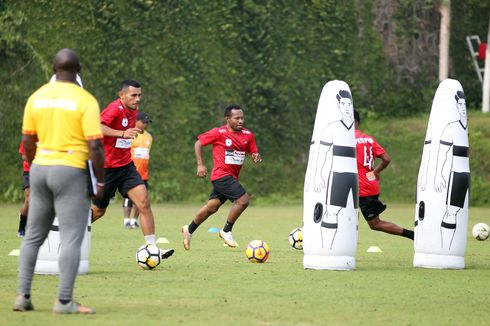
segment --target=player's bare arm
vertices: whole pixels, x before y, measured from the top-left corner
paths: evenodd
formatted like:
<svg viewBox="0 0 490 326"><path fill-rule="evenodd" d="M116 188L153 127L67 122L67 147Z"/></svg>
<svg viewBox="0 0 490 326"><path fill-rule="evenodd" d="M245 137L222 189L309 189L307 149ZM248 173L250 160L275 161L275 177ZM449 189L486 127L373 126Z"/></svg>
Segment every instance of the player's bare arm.
<svg viewBox="0 0 490 326"><path fill-rule="evenodd" d="M376 167L373 171L374 175L375 175L376 179L380 180L380 174L382 170L383 170L390 164L391 160L390 156L385 152L379 157L381 160L381 161Z"/></svg>
<svg viewBox="0 0 490 326"><path fill-rule="evenodd" d="M101 124L101 126L102 132L104 136L113 137L123 138L128 139L136 138L138 134L142 132L142 130L136 127L127 129L128 130L119 130L111 128L104 124Z"/></svg>
<svg viewBox="0 0 490 326"><path fill-rule="evenodd" d="M196 175L201 178L206 177L207 173L207 169L203 162L202 155L202 147L203 147L200 141L198 139L195 143L194 147L197 164Z"/></svg>

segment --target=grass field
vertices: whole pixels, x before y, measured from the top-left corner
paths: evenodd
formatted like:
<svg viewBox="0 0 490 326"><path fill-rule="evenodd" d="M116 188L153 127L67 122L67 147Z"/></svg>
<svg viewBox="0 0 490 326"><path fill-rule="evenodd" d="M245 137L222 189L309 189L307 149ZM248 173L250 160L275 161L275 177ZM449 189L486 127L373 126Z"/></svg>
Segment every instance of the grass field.
<svg viewBox="0 0 490 326"><path fill-rule="evenodd" d="M16 236L18 206L3 205L1 210L0 249L0 325L219 325L453 325L486 324L488 317L488 285L490 281L490 241L475 241L468 230L466 265L465 270L442 270L420 269L412 267L413 246L410 240L371 231L361 216L359 226L359 239L356 260L357 266L354 271L320 271L304 270L302 266L302 252L291 248L287 240L289 230L301 225L302 206L255 207L251 205L234 227L234 235L241 247L234 249L224 247L217 234L207 232L209 227L222 227L228 206L209 219L194 235L191 250L187 252L182 249L180 229L183 224L187 224L197 209L197 205L154 205L159 237L166 237L176 250L175 255L152 271L143 271L135 264L134 251L144 242L140 230L126 230L122 228L122 212L119 203L113 203L107 215L93 226L89 274L77 277L75 299L97 309L97 314L89 316L55 316L51 311L56 292L57 276L35 276L32 293L35 311L24 313L12 312L11 308L17 287L17 257L9 256L10 250L19 248L20 240ZM263 239L271 246L271 256L266 264L250 264L243 253L246 243L254 239ZM413 205L390 205L383 217L406 227L412 226L414 210ZM477 222L490 223L490 209L473 207L470 211L470 226ZM382 249L382 253L367 253L367 248L374 245Z"/></svg>

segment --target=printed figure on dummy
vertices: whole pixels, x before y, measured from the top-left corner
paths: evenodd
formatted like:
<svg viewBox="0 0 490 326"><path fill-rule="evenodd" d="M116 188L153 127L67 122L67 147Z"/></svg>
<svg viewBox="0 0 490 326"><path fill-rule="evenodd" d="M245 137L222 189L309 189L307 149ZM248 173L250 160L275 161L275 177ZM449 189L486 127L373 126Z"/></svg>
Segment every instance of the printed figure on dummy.
<svg viewBox="0 0 490 326"><path fill-rule="evenodd" d="M358 208L358 189L357 172L355 169L351 171L348 170L349 165L343 164L344 160L352 160L355 164L355 147L348 146L351 145L343 140L349 139L349 135L354 127L354 123L352 97L349 91L345 90L340 90L336 97L338 102L337 106L342 116L341 120L333 122L325 127L320 138L316 168L314 178L314 190L318 192L325 188L327 192L325 203L325 211L322 216L315 216L316 222L319 223L321 218L320 229L322 241L322 247L327 247L332 249L338 229L339 219L342 209L346 207L350 191L354 200L354 207Z"/></svg>
<svg viewBox="0 0 490 326"><path fill-rule="evenodd" d="M447 79L441 82L434 97L425 140L417 187L417 202L415 216L415 248L414 266L432 268L464 268L464 257L466 249L466 235L468 219L468 211L470 176L468 129L465 95L461 85L457 80Z"/></svg>
<svg viewBox="0 0 490 326"><path fill-rule="evenodd" d="M465 199L468 193L470 178L469 165L464 162L468 160L469 146L467 136L467 129L468 125L467 120L465 97L463 91L458 90L454 97L459 115L459 120L447 124L442 132L438 146L434 190L439 193L447 190L445 209L444 215L442 217L440 230L441 240L440 238L441 247L450 250L456 229L458 213L464 207ZM425 191L427 182L427 171L429 160L428 158L423 169L421 191ZM425 143L429 148L432 144L431 139L426 139ZM432 132L429 129L428 135Z"/></svg>

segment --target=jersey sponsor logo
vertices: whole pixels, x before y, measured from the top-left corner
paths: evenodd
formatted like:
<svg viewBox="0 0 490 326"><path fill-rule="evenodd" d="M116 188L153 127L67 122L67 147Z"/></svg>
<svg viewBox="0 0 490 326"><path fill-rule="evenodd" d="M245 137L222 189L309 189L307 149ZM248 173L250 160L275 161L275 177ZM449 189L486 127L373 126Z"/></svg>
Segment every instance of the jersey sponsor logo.
<svg viewBox="0 0 490 326"><path fill-rule="evenodd" d="M136 147L138 148L134 148L134 158L140 159L144 159L149 160L150 154L150 152L148 148Z"/></svg>
<svg viewBox="0 0 490 326"><path fill-rule="evenodd" d="M225 162L226 164L239 165L243 165L243 163L245 159L246 152L242 151L229 150L225 150Z"/></svg>
<svg viewBox="0 0 490 326"><path fill-rule="evenodd" d="M70 100L62 99L38 99L33 101L33 108L36 109L62 109L71 111L75 111L77 109L77 105L76 102Z"/></svg>
<svg viewBox="0 0 490 326"><path fill-rule="evenodd" d="M117 138L115 146L117 148L131 148L132 143L132 139L129 139Z"/></svg>
<svg viewBox="0 0 490 326"><path fill-rule="evenodd" d="M122 126L124 127L127 127L128 125L128 119L127 118L123 118L121 124L122 122Z"/></svg>
<svg viewBox="0 0 490 326"><path fill-rule="evenodd" d="M226 139L225 142L226 146L231 146L232 144L232 140L230 139Z"/></svg>

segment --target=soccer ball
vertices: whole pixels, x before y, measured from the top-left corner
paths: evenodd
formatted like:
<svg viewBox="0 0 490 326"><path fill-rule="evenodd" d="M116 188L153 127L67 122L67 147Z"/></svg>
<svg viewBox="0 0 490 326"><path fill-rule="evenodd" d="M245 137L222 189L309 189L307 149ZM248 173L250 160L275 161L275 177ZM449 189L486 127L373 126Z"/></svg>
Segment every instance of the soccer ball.
<svg viewBox="0 0 490 326"><path fill-rule="evenodd" d="M294 249L298 250L302 250L303 248L303 237L302 228L294 228L290 233L288 239L290 244Z"/></svg>
<svg viewBox="0 0 490 326"><path fill-rule="evenodd" d="M149 270L153 269L159 265L161 261L161 254L160 249L156 246L152 244L145 244L138 248L136 255L136 259L137 263L142 269Z"/></svg>
<svg viewBox="0 0 490 326"><path fill-rule="evenodd" d="M269 257L270 251L270 249L267 243L261 240L252 240L248 245L245 251L245 253L250 262L257 263L263 263L267 261Z"/></svg>
<svg viewBox="0 0 490 326"><path fill-rule="evenodd" d="M489 237L490 231L490 226L485 223L478 223L476 224L475 224L472 230L472 234L475 239L480 240L485 240Z"/></svg>

